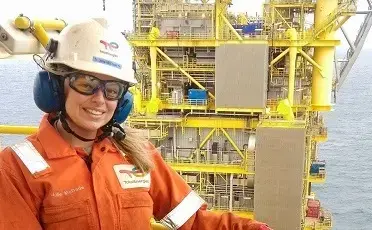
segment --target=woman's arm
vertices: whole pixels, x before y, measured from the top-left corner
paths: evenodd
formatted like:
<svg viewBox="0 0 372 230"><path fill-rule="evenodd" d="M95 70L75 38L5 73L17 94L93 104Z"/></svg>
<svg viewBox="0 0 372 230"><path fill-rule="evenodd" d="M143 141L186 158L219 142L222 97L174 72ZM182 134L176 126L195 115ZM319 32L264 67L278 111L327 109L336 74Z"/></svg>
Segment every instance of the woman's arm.
<svg viewBox="0 0 372 230"><path fill-rule="evenodd" d="M156 220L160 220L162 223L174 229L191 230L195 229L202 230L211 230L222 229L226 230L230 229L239 230L262 230L269 229L265 224L249 219L236 216L230 213L219 214L206 210L206 204L187 184L180 175L179 175L164 162L159 153L155 149L153 154L154 158L155 168L151 172L151 182L150 195L152 196L154 203L154 215Z"/></svg>
<svg viewBox="0 0 372 230"><path fill-rule="evenodd" d="M15 168L4 162L4 157L12 154L11 149L6 149L2 152L0 152L0 229L31 229L35 230L42 229L38 220L38 213L36 208L35 199L33 198L26 182L23 178L19 176L20 172L17 173ZM8 159L10 157L5 157Z"/></svg>

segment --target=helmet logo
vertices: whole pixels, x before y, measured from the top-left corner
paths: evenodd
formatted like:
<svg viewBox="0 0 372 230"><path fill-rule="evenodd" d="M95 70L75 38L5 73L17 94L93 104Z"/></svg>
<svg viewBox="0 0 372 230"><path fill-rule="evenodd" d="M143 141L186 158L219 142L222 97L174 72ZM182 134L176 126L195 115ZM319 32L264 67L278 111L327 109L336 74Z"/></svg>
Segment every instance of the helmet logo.
<svg viewBox="0 0 372 230"><path fill-rule="evenodd" d="M104 54L109 55L112 57L116 58L118 57L117 54L115 54L117 50L119 47L119 45L115 42L109 42L102 40L100 40L100 43L104 45L105 49L104 50L100 50L100 52Z"/></svg>
<svg viewBox="0 0 372 230"><path fill-rule="evenodd" d="M103 40L100 40L100 44L101 42L105 47L106 50L114 51L118 49L119 47L119 45L115 42L110 42L110 43Z"/></svg>

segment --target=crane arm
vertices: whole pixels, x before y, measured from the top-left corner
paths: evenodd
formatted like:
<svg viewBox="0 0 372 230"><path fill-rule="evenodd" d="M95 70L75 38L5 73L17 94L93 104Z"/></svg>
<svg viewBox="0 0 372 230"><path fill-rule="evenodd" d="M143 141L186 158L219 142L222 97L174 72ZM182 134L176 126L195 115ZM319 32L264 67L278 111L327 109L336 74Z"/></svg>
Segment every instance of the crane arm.
<svg viewBox="0 0 372 230"><path fill-rule="evenodd" d="M6 58L12 55L40 54L45 52L45 48L49 40L49 38L54 37L67 25L63 20L55 19L57 20L31 20L27 17L21 15L14 20L8 20L0 22L0 58Z"/></svg>

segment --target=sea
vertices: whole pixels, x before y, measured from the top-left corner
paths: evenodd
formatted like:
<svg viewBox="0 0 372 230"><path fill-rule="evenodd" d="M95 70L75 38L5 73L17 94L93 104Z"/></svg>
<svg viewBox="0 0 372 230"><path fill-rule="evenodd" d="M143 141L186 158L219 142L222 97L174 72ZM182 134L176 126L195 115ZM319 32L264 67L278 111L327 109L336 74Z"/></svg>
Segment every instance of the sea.
<svg viewBox="0 0 372 230"><path fill-rule="evenodd" d="M328 129L328 141L319 145L319 159L326 161L327 180L325 184L313 185L313 190L321 201L321 205L333 213L333 229L340 230L372 230L372 49L363 49L346 80L337 94L336 101L333 111L324 114L326 125ZM33 83L35 76L39 69L30 57L20 59L8 59L0 60L0 124L17 125L38 125L43 115L33 102ZM21 141L24 137L19 135L0 135L0 143L4 147ZM344 57L345 50L337 51L339 59Z"/></svg>

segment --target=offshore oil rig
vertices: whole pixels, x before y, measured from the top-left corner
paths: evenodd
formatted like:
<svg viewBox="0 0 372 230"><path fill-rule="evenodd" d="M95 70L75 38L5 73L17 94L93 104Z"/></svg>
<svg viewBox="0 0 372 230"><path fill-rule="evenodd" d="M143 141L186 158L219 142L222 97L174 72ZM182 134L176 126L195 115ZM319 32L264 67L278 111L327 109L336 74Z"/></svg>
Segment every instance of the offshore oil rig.
<svg viewBox="0 0 372 230"><path fill-rule="evenodd" d="M228 11L232 0L200 1L164 0L133 0L134 32L127 35L133 45L139 85L131 90L135 96L135 108L128 122L131 126L142 129L145 135L155 143L163 157L208 204L211 209L217 211L230 211L266 222L276 230L303 229L332 229L332 216L320 203L311 189L312 183L324 183L326 177L325 162L318 158L317 144L327 140L327 130L320 112L331 111L332 96L337 90L339 79L334 77L335 47L341 43L335 37L335 32L352 16L356 14L356 2L351 0L273 0L264 2L262 16L234 15Z"/></svg>
<svg viewBox="0 0 372 230"><path fill-rule="evenodd" d="M317 144L327 140L327 131L321 113L332 110L333 98L345 79L359 54L372 24L372 11L357 12L356 0L267 0L263 5L262 16L237 15L228 11L233 0L198 1L176 0L133 0L133 18L134 32L124 34L133 45L134 63L139 84L131 89L135 99L133 111L127 122L130 126L137 128L157 146L163 157L208 204L210 209L217 212L229 211L265 222L277 230L305 229L309 230L332 229L332 217L312 191L312 184L326 182L326 164L318 157ZM31 40L36 46L25 46L22 42L17 45L15 37L27 36L22 33L0 25L0 47L10 54L41 53L44 47L36 45L38 41L45 47L48 40L44 30L61 30L66 24L60 21L36 21L30 26L22 15L15 22L16 28L30 31L37 39ZM360 13L366 14L353 43L341 26L351 17ZM350 47L340 66L335 58L335 47L341 43L334 35L339 28L343 32ZM27 127L0 125L0 133L17 134L35 133L36 127ZM372 1L366 1L372 10Z"/></svg>

